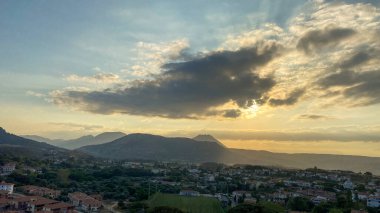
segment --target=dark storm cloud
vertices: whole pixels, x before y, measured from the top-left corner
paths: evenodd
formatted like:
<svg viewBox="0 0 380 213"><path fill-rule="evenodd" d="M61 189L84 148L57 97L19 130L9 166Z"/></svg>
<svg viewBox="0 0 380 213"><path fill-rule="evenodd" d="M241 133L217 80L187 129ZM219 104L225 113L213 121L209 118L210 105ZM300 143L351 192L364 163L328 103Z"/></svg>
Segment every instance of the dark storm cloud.
<svg viewBox="0 0 380 213"><path fill-rule="evenodd" d="M339 94L345 98L353 101L352 105L357 106L364 106L369 105L376 104L380 103L380 70L366 71L358 72L349 70L345 70L337 73L331 74L319 80L318 83L323 89L339 86L343 87Z"/></svg>
<svg viewBox="0 0 380 213"><path fill-rule="evenodd" d="M292 105L296 103L299 99L305 92L305 90L303 89L297 89L293 91L285 98L283 99L274 99L276 98L269 99L269 105L274 106Z"/></svg>
<svg viewBox="0 0 380 213"><path fill-rule="evenodd" d="M215 110L213 109L231 101L237 104L239 108L247 108L254 104L254 100L262 99L275 84L273 77L262 77L258 75L257 68L266 64L279 54L280 47L274 43L260 47L254 47L242 49L235 51L224 51L214 52L208 55L188 61L166 64L162 67L164 71L162 74L155 76L153 80L137 81L131 86L125 89L109 89L101 91L66 91L53 93L53 100L56 104L73 106L82 110L101 114L122 113L137 115L156 116L172 118L195 118L206 116L218 115L228 117L238 117L240 113L239 109Z"/></svg>
<svg viewBox="0 0 380 213"><path fill-rule="evenodd" d="M339 43L340 41L349 37L355 34L356 32L355 30L348 28L325 28L327 29L319 30L314 30L310 31L307 33L301 38L300 39L297 44L297 49L300 50L304 51L305 53L309 53L318 48Z"/></svg>

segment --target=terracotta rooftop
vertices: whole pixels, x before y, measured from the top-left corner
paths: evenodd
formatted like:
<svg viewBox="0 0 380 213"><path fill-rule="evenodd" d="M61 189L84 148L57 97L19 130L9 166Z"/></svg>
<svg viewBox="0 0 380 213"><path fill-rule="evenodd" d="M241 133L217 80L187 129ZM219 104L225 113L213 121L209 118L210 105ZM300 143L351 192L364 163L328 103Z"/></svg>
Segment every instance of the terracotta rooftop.
<svg viewBox="0 0 380 213"><path fill-rule="evenodd" d="M60 203L54 203L46 205L43 207L45 208L53 210L55 209L68 208L73 207L72 205L62 202L58 202Z"/></svg>
<svg viewBox="0 0 380 213"><path fill-rule="evenodd" d="M31 202L32 205L41 206L39 205L44 205L48 204L57 203L58 201L45 198L41 197L40 197L36 200Z"/></svg>

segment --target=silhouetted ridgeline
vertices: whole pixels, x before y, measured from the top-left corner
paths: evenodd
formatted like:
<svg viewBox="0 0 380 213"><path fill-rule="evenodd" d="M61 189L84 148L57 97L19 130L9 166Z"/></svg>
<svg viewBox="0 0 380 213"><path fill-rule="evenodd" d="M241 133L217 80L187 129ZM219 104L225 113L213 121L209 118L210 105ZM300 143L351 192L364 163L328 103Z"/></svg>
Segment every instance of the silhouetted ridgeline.
<svg viewBox="0 0 380 213"><path fill-rule="evenodd" d="M304 169L316 166L323 169L336 170L349 170L357 172L362 172L369 171L375 174L380 174L380 157L374 157L354 156L346 155L314 154L296 154L274 153L266 151L247 150L227 148L211 136L204 137L200 136L193 139L181 137L174 137L172 138L147 134L130 134L122 137L123 133L111 134L114 137L121 137L108 143L109 136L101 137L97 136L91 138L98 138L95 145L84 146L74 151L72 151L44 143L38 142L7 133L4 129L0 128L0 154L3 153L41 157L45 156L52 152L58 155L67 156L71 155L82 156L90 156L112 159L131 159L146 160L169 161L186 161L195 163L204 162L215 162L229 164L249 164L271 166L291 167ZM78 142L73 146L78 146L82 142ZM91 139L93 143L95 139Z"/></svg>

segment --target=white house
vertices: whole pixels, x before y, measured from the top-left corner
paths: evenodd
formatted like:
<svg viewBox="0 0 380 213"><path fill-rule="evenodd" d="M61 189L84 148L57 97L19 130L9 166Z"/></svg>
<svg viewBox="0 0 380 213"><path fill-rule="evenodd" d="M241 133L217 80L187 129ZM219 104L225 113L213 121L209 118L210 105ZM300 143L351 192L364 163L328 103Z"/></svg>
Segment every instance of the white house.
<svg viewBox="0 0 380 213"><path fill-rule="evenodd" d="M316 205L320 204L320 203L328 201L329 200L325 197L321 196L317 196L311 199L311 201Z"/></svg>
<svg viewBox="0 0 380 213"><path fill-rule="evenodd" d="M380 207L380 197L376 196L370 196L367 200L367 205L368 207L372 207L376 208Z"/></svg>
<svg viewBox="0 0 380 213"><path fill-rule="evenodd" d="M346 189L353 189L354 187L353 181L352 183L350 180L346 180L343 184L343 188Z"/></svg>
<svg viewBox="0 0 380 213"><path fill-rule="evenodd" d="M200 196L200 193L198 191L190 190L181 190L180 193L181 196Z"/></svg>
<svg viewBox="0 0 380 213"><path fill-rule="evenodd" d="M2 173L6 174L10 174L15 170L16 164L17 163L8 163L2 166L1 167Z"/></svg>
<svg viewBox="0 0 380 213"><path fill-rule="evenodd" d="M7 191L10 193L8 194L12 194L13 192L14 184L10 183L7 183L3 181L0 183L0 190Z"/></svg>

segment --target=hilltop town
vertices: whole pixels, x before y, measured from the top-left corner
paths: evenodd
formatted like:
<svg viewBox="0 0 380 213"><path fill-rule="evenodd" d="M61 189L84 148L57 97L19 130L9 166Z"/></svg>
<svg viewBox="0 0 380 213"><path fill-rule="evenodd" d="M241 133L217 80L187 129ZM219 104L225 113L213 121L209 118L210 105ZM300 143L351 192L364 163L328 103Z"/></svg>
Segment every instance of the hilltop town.
<svg viewBox="0 0 380 213"><path fill-rule="evenodd" d="M232 212L237 209L248 206L270 205L277 212L330 212L334 210L341 212L378 212L380 205L380 177L374 175L369 172L363 173L356 173L348 171L330 171L312 168L306 170L272 167L241 165L226 165L214 163L206 163L196 164L176 162L136 161L120 161L96 159L87 160L74 158L38 160L31 161L26 158L8 157L2 157L1 162L0 191L1 189L0 211L25 212L148 212L160 205L159 198L164 195L172 195L179 199L201 198L203 203L212 202L219 208L210 209L203 212ZM191 207L174 205L168 206L186 211Z"/></svg>

